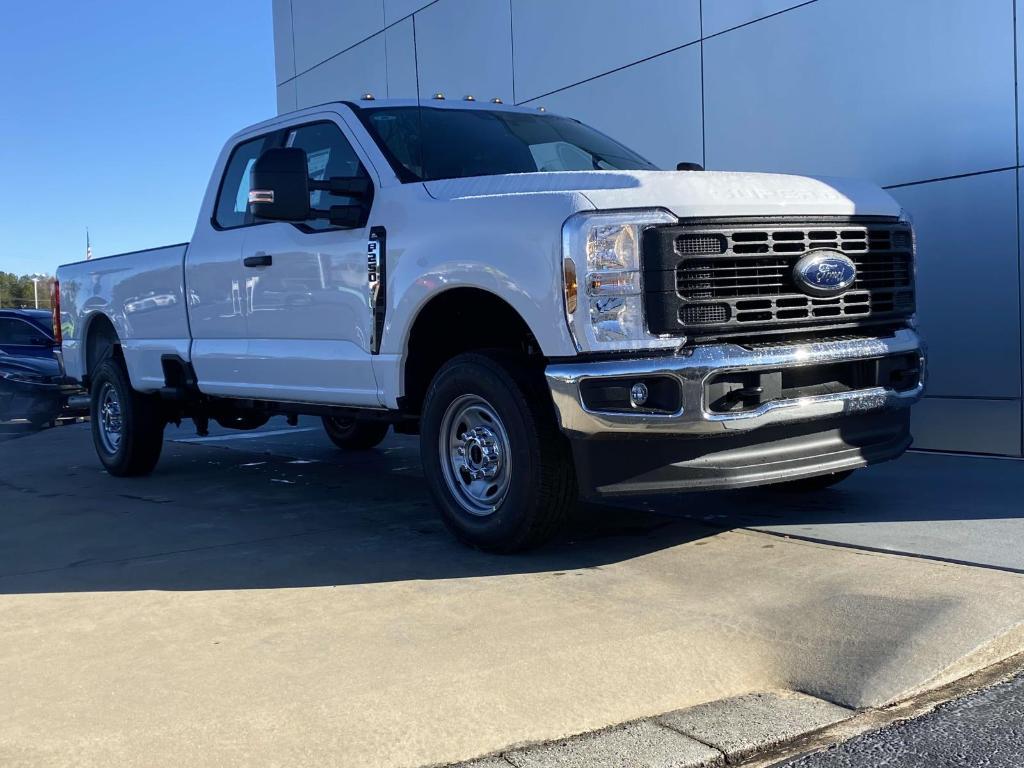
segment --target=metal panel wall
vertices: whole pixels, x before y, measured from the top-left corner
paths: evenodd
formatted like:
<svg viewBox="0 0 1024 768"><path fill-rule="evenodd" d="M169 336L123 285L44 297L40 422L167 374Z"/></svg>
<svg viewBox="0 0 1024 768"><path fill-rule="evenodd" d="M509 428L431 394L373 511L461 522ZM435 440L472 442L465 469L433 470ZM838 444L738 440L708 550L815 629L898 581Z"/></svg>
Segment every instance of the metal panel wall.
<svg viewBox="0 0 1024 768"><path fill-rule="evenodd" d="M417 74L415 40L414 22L411 16L387 28L385 32L387 81L387 92L389 97L406 97L417 92Z"/></svg>
<svg viewBox="0 0 1024 768"><path fill-rule="evenodd" d="M461 98L469 94L488 99L498 97L510 103L513 99L512 45L510 36L511 20L509 0L475 0L468 2L443 0L415 13L415 26L420 98L430 98L434 93L441 92L452 98Z"/></svg>
<svg viewBox="0 0 1024 768"><path fill-rule="evenodd" d="M596 13L594 0L512 0L513 44L518 54L515 60L516 100L525 101L696 41L700 38L700 0L634 0L630 2L604 2ZM653 81L652 86L664 86L668 81ZM640 22L655 19L657 23Z"/></svg>
<svg viewBox="0 0 1024 768"><path fill-rule="evenodd" d="M868 177L885 186L1015 165L1012 0L982 0L977 2L918 0L821 0L706 40L704 44L706 101L705 108L708 165L717 169L774 171Z"/></svg>
<svg viewBox="0 0 1024 768"><path fill-rule="evenodd" d="M634 148L660 167L673 168L678 161L702 161L702 139L700 53L698 45L692 45L525 103L543 106L550 111L572 116L587 123Z"/></svg>
<svg viewBox="0 0 1024 768"><path fill-rule="evenodd" d="M1024 21L1018 20L1013 0L599 0L273 0L279 110L284 111L336 98L358 98L363 91L403 98L443 91L451 98L497 96L576 116L619 138L665 168L681 160L700 160L710 169L736 169L866 177L886 186L915 217L920 243L920 325L930 345L931 390L913 420L918 447L1010 455L1021 455L1021 304L1022 288L1018 234L1024 215L1019 199L1020 177L1018 99L1024 96Z"/></svg>
<svg viewBox="0 0 1024 768"><path fill-rule="evenodd" d="M384 27L384 5L382 0L298 0L291 0L293 21L292 19L295 42L295 63L297 74L306 71L378 32Z"/></svg>
<svg viewBox="0 0 1024 768"><path fill-rule="evenodd" d="M1017 398L1021 390L1019 284L1018 286L1016 172L1012 170L908 186L890 191L914 217L919 247L918 284L919 321L930 339L929 395L946 397Z"/></svg>
<svg viewBox="0 0 1024 768"><path fill-rule="evenodd" d="M729 29L737 27L795 7L804 3L807 0L724 0L705 0L702 5L702 30L704 36L714 35Z"/></svg>
<svg viewBox="0 0 1024 768"><path fill-rule="evenodd" d="M389 25L409 16L424 7L430 4L433 0L383 0L385 17L385 23Z"/></svg>
<svg viewBox="0 0 1024 768"><path fill-rule="evenodd" d="M293 43L292 16L291 0L274 0L272 7L273 21L276 74L276 83L281 84L295 77L295 61Z"/></svg>
<svg viewBox="0 0 1024 768"><path fill-rule="evenodd" d="M299 108L320 104L341 98L341 93L346 98L358 98L363 93L386 94L387 86L385 34L379 33L359 45L336 55L296 78L297 104Z"/></svg>

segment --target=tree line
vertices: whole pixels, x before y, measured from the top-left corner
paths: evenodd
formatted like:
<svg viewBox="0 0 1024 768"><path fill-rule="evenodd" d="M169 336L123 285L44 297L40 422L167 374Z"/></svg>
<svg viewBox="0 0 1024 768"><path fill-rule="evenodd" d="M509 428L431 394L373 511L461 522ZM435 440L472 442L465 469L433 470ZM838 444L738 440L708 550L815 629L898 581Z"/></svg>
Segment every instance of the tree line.
<svg viewBox="0 0 1024 768"><path fill-rule="evenodd" d="M36 295L32 278L26 274L20 276L6 272L0 272L0 308L34 308L36 304ZM53 280L52 276L38 279L38 308L43 309L49 309L51 305L51 287Z"/></svg>

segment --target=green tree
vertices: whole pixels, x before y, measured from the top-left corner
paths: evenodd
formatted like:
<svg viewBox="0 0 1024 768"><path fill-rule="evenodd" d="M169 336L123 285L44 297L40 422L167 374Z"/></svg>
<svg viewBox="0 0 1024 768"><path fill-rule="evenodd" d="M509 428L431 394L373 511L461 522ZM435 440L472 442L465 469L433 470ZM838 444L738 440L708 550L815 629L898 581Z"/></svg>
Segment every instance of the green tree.
<svg viewBox="0 0 1024 768"><path fill-rule="evenodd" d="M26 275L19 276L8 272L0 272L0 308L33 308L35 304L35 295L33 281L30 276ZM53 278L47 278L38 280L39 309L50 309L51 286Z"/></svg>

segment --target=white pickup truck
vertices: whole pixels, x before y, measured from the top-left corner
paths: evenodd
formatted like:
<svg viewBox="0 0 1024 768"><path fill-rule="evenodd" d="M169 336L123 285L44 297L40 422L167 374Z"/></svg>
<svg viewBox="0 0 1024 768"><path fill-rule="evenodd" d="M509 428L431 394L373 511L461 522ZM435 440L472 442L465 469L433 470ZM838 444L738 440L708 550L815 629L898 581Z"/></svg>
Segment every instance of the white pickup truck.
<svg viewBox="0 0 1024 768"><path fill-rule="evenodd" d="M915 242L911 226L889 194L863 181L704 171L690 163L668 172L576 120L531 109L470 101L381 101L339 102L282 115L239 132L228 141L215 164L191 243L64 265L58 270L58 325L66 374L90 389L94 447L111 475L144 475L157 465L165 424L190 417L203 434L210 420L241 429L260 427L271 415L319 414L335 443L350 449L372 448L390 429L419 435L426 482L448 527L463 541L484 549L512 552L549 537L578 499L781 483L804 489L825 488L861 466L897 457L910 445L909 408L924 390L924 354L915 327Z"/></svg>

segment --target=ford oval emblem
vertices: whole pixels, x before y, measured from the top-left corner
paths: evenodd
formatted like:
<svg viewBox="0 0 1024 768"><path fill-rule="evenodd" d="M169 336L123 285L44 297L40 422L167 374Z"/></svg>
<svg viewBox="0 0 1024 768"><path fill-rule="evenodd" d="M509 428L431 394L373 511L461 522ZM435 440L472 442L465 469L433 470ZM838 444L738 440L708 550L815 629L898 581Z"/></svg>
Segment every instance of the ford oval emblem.
<svg viewBox="0 0 1024 768"><path fill-rule="evenodd" d="M856 279L856 266L850 258L836 250L821 249L809 252L797 262L794 268L793 277L798 287L809 295L820 297L835 296L850 288Z"/></svg>

